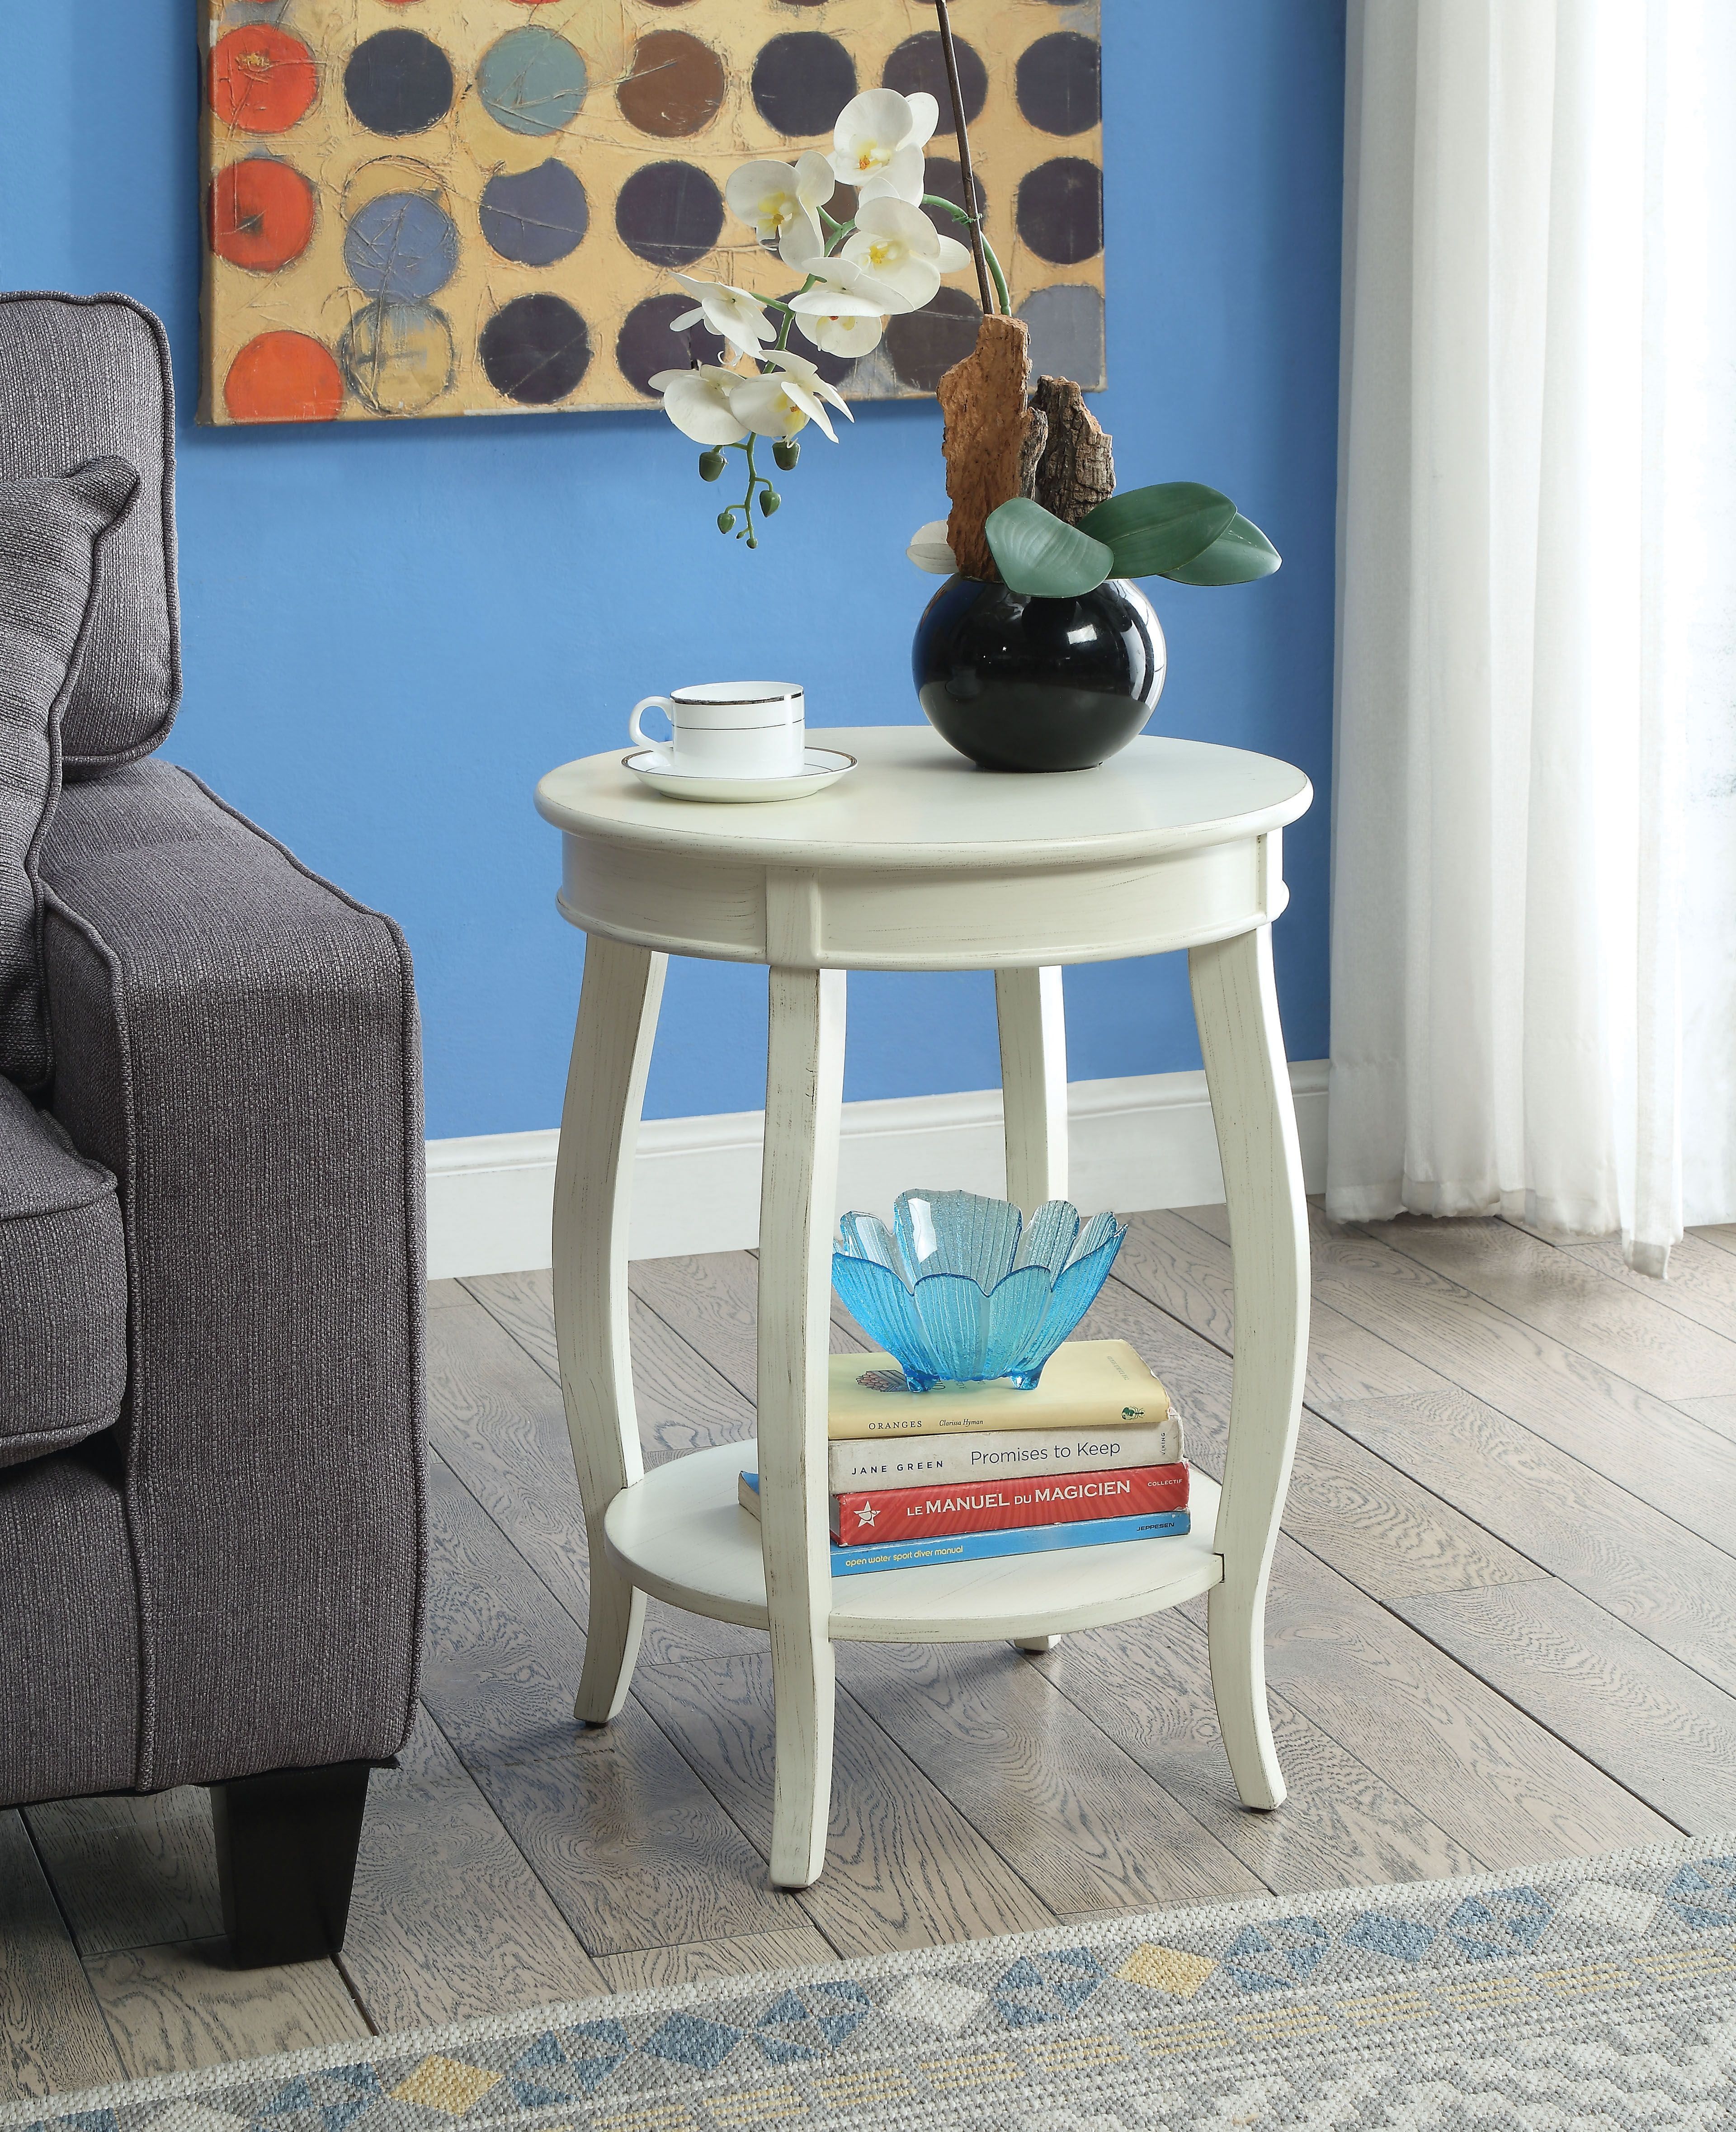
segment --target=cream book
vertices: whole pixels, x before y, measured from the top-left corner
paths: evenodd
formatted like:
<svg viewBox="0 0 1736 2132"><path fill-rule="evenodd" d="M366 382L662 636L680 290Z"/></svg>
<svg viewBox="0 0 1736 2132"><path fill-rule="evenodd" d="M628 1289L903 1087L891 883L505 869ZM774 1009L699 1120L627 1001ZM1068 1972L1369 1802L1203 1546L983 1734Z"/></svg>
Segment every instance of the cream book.
<svg viewBox="0 0 1736 2132"><path fill-rule="evenodd" d="M833 1355L829 1358L828 1435L834 1441L985 1432L1159 1424L1170 1415L1166 1390L1128 1342L1116 1341L1066 1342L1049 1360L1034 1390L1019 1390L1007 1381L942 1385L923 1395L907 1390L896 1360L883 1353Z"/></svg>

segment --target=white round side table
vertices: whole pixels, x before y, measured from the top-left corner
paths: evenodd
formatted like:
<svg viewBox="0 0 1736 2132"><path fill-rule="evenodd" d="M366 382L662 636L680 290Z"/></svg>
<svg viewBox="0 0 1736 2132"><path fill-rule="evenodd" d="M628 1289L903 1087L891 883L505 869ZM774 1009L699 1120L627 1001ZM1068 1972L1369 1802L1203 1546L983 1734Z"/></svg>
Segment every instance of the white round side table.
<svg viewBox="0 0 1736 2132"><path fill-rule="evenodd" d="M1269 924L1286 907L1280 835L1312 800L1307 778L1277 759L1179 739L1142 737L1096 771L1022 776L984 773L924 727L835 729L810 737L860 759L856 771L813 798L769 805L691 805L646 791L611 752L553 770L537 787L538 809L563 833L563 915L589 936L559 1150L553 1244L554 1298L563 1392L589 1534L592 1601L577 1717L607 1723L627 1697L648 1593L699 1614L770 1629L777 1711L772 1880L805 1887L821 1873L830 1804L836 1640L1009 1640L1041 1649L1054 1635L1144 1616L1207 1591L1211 1675L1230 1766L1244 1803L1269 1809L1285 1797L1266 1708L1263 1621L1268 1576L1294 1450L1307 1340L1308 1252L1300 1155L1272 972ZM847 969L994 969L997 979L1009 1197L1026 1209L1067 1194L1062 966L1186 948L1231 1225L1235 1321L1232 1418L1222 1491L1196 1472L1190 1536L832 1580L827 1517L827 1360ZM630 1368L626 1252L633 1152L668 954L770 964L769 1049L759 1275L758 1446L724 1445L644 1472ZM737 1505L737 1472L751 1460L761 1477L758 1523Z"/></svg>

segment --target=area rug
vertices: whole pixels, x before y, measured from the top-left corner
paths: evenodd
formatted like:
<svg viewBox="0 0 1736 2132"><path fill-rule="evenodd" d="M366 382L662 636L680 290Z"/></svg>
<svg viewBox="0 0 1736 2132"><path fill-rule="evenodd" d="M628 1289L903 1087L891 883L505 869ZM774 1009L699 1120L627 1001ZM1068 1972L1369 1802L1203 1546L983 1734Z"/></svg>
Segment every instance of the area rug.
<svg viewBox="0 0 1736 2132"><path fill-rule="evenodd" d="M592 2000L0 2108L0 2128L51 2132L686 2132L848 2125L853 2132L1215 2132L1270 2126L1489 2132L1638 2132L1736 2125L1736 1837L1695 1839L1506 1874L1177 1909L934 1950Z"/></svg>

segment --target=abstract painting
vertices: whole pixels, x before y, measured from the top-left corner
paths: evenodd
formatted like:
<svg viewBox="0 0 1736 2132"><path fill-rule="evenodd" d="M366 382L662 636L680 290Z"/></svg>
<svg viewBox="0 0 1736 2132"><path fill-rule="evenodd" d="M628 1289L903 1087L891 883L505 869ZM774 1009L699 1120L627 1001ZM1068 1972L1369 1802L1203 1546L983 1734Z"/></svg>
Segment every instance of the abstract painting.
<svg viewBox="0 0 1736 2132"><path fill-rule="evenodd" d="M933 92L943 111L928 166L930 193L963 199L935 11L928 0L204 0L205 271L202 419L218 425L650 406L650 375L687 358L669 322L690 308L669 269L783 293L778 263L725 209L723 184L741 161L829 147L833 118L860 89ZM954 21L984 227L1000 255L1038 367L1101 386L1105 366L1099 0L955 0ZM856 362L819 357L827 378L861 399L923 395L973 343L979 314L972 277L959 275L926 310L892 321L882 345ZM842 190L830 212L848 214L854 196Z"/></svg>

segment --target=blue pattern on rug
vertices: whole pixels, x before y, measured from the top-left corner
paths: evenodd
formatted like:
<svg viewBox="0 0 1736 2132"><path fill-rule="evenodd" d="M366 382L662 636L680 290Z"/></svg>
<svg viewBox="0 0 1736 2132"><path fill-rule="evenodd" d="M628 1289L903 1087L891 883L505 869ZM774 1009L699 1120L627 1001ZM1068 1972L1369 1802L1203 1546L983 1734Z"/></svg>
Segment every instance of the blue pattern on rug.
<svg viewBox="0 0 1736 2132"><path fill-rule="evenodd" d="M631 2048L626 2029L613 2019L579 2024L560 2034L545 2032L514 2062L510 2081L516 2100L525 2109L558 2105L593 2092L627 2056Z"/></svg>
<svg viewBox="0 0 1736 2132"><path fill-rule="evenodd" d="M1703 1861L1697 1866L1685 1866L1676 1874L1665 1892L1665 1899L1687 1923L1696 1928L1736 1923L1736 1858L1721 1857ZM1699 1899L1705 1894L1722 1899L1709 1902Z"/></svg>
<svg viewBox="0 0 1736 2132"><path fill-rule="evenodd" d="M1414 1965L1433 1945L1438 1935L1433 1928L1419 1921L1390 1917L1374 1911L1364 1912L1343 1936L1344 1942Z"/></svg>
<svg viewBox="0 0 1736 2132"><path fill-rule="evenodd" d="M1447 1928L1467 1953L1481 1959L1534 1947L1549 1923L1552 1907L1531 1887L1523 1886L1494 1893L1486 1899L1470 1897L1459 1905L1447 1921Z"/></svg>
<svg viewBox="0 0 1736 2132"><path fill-rule="evenodd" d="M707 2072L712 2071L728 2056L740 2041L743 2032L739 2029L683 2013L671 2015L640 2047L645 2053Z"/></svg>
<svg viewBox="0 0 1736 2132"><path fill-rule="evenodd" d="M1021 2027L1053 2021L1076 2010L1096 1991L1106 1972L1089 1949L1083 1947L1033 1957L1021 1957L1002 1976L994 1987L994 2002L1009 2026Z"/></svg>

